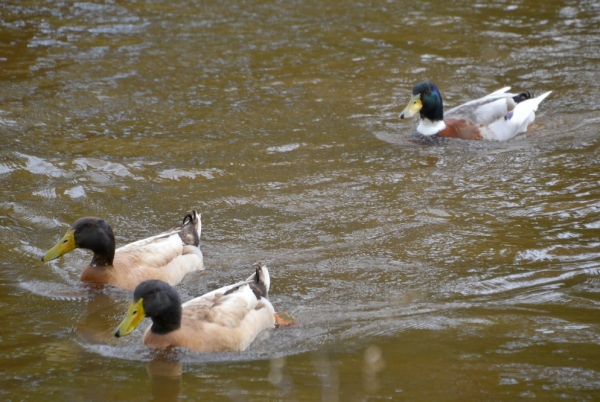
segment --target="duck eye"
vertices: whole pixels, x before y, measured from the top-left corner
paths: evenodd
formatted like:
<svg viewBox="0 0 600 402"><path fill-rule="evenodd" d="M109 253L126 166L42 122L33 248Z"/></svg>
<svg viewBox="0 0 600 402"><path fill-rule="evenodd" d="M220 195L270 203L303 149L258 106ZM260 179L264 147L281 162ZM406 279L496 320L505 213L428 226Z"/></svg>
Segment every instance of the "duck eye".
<svg viewBox="0 0 600 402"><path fill-rule="evenodd" d="M133 315L137 314L137 310L134 310L132 313Z"/></svg>

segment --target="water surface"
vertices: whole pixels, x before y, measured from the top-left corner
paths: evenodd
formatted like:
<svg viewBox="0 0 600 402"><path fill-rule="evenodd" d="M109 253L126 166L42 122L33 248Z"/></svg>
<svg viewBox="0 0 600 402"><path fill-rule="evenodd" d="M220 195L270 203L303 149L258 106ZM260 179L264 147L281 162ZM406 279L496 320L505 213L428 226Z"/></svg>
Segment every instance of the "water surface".
<svg viewBox="0 0 600 402"><path fill-rule="evenodd" d="M137 400L186 398L192 400L435 400L596 399L600 391L600 231L600 104L596 96L599 77L600 7L593 1L492 3L468 0L442 5L437 2L259 2L156 2L9 2L0 6L0 169L1 311L1 399ZM122 340L111 336L126 310L130 293L111 287L91 287L78 283L80 269L92 256L81 249L47 265L38 260L76 218L92 214L109 220L121 245L174 226L191 207L202 212L202 247L207 270L187 276L177 288L185 300L249 276L254 262L267 263L272 275L271 300L277 310L291 313L298 325L266 332L244 353L200 354L181 350L166 354L150 351L141 344L143 328ZM532 130L504 143L454 142L446 147L422 148L405 140L417 123L398 119L415 82L426 79L437 82L448 108L508 85L515 91L555 92L541 104Z"/></svg>

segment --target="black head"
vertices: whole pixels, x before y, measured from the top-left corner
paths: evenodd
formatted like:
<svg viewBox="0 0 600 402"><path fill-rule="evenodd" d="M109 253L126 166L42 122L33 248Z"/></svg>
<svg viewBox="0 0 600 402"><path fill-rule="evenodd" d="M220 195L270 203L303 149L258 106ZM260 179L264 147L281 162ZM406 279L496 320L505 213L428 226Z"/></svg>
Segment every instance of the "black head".
<svg viewBox="0 0 600 402"><path fill-rule="evenodd" d="M92 217L86 217L78 220L69 228L75 232L73 234L75 243L78 247L91 250L95 255L91 264L92 266L111 265L113 261L115 249L115 238L111 227L104 219Z"/></svg>
<svg viewBox="0 0 600 402"><path fill-rule="evenodd" d="M81 248L92 250L99 249L101 250L109 244L114 245L114 235L111 227L104 219L92 217L86 217L78 220L71 226L70 230L74 230L75 243Z"/></svg>
<svg viewBox="0 0 600 402"><path fill-rule="evenodd" d="M55 246L45 254L42 260L47 261L57 258L77 248L89 249L95 253L91 265L96 267L106 265L112 265L115 249L115 242L114 235L110 226L105 220L93 217L86 217L78 220L71 226L67 232Z"/></svg>
<svg viewBox="0 0 600 402"><path fill-rule="evenodd" d="M133 301L136 303L141 299L143 300L143 309L146 316L151 318L153 322L151 329L152 333L164 334L179 328L181 324L182 309L180 296L174 288L165 282L158 280L148 280L139 284L134 291Z"/></svg>
<svg viewBox="0 0 600 402"><path fill-rule="evenodd" d="M116 337L121 337L129 334L143 321L145 317L150 317L153 322L151 329L152 332L158 334L165 334L170 332L179 328L181 324L182 309L180 297L174 288L162 281L158 280L148 280L139 284L135 289L133 300L130 304L127 314L114 333Z"/></svg>

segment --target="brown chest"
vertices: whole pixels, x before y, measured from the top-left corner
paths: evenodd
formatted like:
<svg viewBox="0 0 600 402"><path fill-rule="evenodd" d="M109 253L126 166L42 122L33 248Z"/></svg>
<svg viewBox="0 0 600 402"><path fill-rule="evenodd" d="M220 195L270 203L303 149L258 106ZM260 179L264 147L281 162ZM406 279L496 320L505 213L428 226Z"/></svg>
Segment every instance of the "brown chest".
<svg viewBox="0 0 600 402"><path fill-rule="evenodd" d="M483 138L480 131L480 128L477 126L464 120L454 119L448 119L443 121L447 127L436 135L440 137L451 138L458 138L468 140L482 140Z"/></svg>
<svg viewBox="0 0 600 402"><path fill-rule="evenodd" d="M85 282L100 283L113 283L114 279L114 274L112 271L115 269L111 266L108 266L100 268L93 267L89 265L83 270L81 275L80 280Z"/></svg>

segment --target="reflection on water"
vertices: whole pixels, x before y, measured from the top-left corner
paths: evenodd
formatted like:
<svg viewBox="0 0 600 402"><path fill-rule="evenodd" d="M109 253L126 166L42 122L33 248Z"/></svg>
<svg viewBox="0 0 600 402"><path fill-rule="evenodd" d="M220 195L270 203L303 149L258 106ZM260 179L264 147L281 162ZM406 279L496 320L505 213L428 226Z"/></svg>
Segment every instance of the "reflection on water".
<svg viewBox="0 0 600 402"><path fill-rule="evenodd" d="M343 401L377 398L418 400L556 398L592 399L600 388L598 304L600 300L599 102L594 95L598 75L599 9L596 2L554 3L535 1L519 4L462 1L443 5L431 2L254 2L63 3L9 2L0 6L0 159L1 321L1 399L138 400L158 399L305 400ZM178 350L166 355L145 348L141 342L144 326L122 341L111 336L131 297L127 291L79 284L79 269L91 256L82 249L46 265L38 260L76 218L92 215L108 219L121 245L163 230L192 207L203 213L202 245L207 271L189 274L177 288L185 301L243 277L250 264L261 260L273 269L270 298L277 310L289 312L298 325L264 332L246 352L210 355ZM422 148L408 142L405 136L418 123L397 118L415 81L434 80L449 108L505 86L534 92L555 91L541 105L531 131L504 143L454 142L445 147Z"/></svg>
<svg viewBox="0 0 600 402"><path fill-rule="evenodd" d="M155 359L148 363L146 367L151 380L152 397L151 400L164 401L174 401L179 399L181 395L182 381L182 366L179 362L157 359Z"/></svg>

